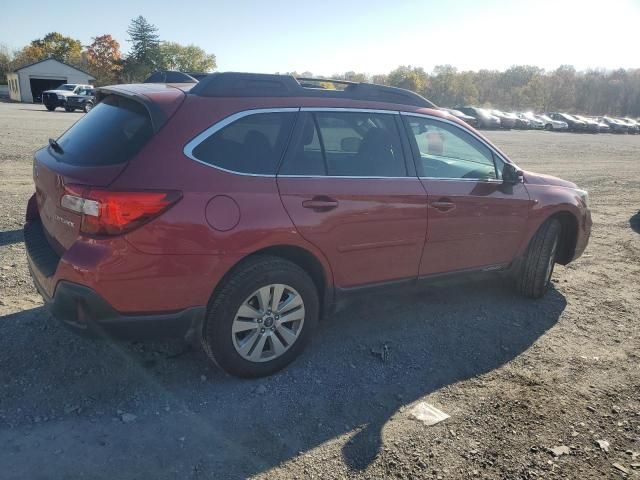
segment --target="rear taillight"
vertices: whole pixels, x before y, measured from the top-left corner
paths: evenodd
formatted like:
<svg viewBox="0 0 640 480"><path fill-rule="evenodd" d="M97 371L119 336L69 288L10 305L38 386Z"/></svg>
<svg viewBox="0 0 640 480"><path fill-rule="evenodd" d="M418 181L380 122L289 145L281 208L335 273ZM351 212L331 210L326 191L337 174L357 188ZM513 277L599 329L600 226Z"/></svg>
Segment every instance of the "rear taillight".
<svg viewBox="0 0 640 480"><path fill-rule="evenodd" d="M173 191L113 191L89 188L75 185L67 185L60 202L62 208L82 215L81 232L94 235L116 235L128 232L144 224L164 212L182 198L181 192Z"/></svg>

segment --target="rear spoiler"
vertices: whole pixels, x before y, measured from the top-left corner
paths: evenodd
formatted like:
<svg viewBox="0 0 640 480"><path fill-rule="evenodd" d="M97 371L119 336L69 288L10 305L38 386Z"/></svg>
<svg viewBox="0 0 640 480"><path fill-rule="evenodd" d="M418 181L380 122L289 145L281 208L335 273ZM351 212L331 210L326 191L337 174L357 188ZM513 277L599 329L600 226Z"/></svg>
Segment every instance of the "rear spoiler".
<svg viewBox="0 0 640 480"><path fill-rule="evenodd" d="M96 104L109 95L119 95L143 105L149 114L154 132L157 132L175 112L182 103L186 97L186 92L179 86L175 86L163 84L126 84L101 87L97 87L96 98ZM192 86L189 84L181 87L187 87Z"/></svg>

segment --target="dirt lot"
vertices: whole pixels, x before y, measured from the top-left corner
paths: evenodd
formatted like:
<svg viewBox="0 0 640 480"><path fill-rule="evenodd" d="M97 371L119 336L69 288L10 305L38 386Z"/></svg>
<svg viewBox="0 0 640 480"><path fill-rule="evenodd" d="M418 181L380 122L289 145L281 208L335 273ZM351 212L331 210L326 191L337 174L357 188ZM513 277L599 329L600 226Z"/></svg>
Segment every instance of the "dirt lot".
<svg viewBox="0 0 640 480"><path fill-rule="evenodd" d="M567 478L571 479L640 477L640 204L640 136L584 135L544 132L491 132L487 134L524 168L561 176L589 189L595 226L586 255L567 268L558 267L553 288L542 301L523 300L500 280L458 282L411 294L364 298L323 322L313 346L290 368L271 378L253 381L230 378L208 365L201 353L184 349L180 342L112 343L81 338L63 328L46 313L28 275L20 229L26 202L32 191L31 158L33 151L81 117L79 113L46 112L42 107L0 103L0 479L193 479L257 477L262 478ZM452 416L444 422L428 428L408 415L412 403L424 399ZM373 353L386 344L390 352L386 362Z"/></svg>

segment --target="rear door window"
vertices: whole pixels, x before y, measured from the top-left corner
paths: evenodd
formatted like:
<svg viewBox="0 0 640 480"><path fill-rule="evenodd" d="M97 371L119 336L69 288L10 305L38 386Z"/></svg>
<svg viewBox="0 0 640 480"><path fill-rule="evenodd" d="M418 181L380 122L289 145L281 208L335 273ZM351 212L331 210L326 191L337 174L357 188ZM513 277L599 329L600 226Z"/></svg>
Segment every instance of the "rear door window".
<svg viewBox="0 0 640 480"><path fill-rule="evenodd" d="M58 144L62 147L64 153L58 153L50 149L52 154L62 162L80 166L97 166L112 165L127 162L142 148L153 135L153 129L149 115L144 106L136 102L117 95L109 95L61 136L58 140Z"/></svg>
<svg viewBox="0 0 640 480"><path fill-rule="evenodd" d="M196 146L191 153L194 158L201 162L235 172L251 174L274 174L282 156L295 120L296 112L270 112L251 114L243 117L217 131Z"/></svg>
<svg viewBox="0 0 640 480"><path fill-rule="evenodd" d="M281 175L308 175L360 177L403 177L408 176L400 138L394 114L364 112L303 112L296 139L280 171Z"/></svg>

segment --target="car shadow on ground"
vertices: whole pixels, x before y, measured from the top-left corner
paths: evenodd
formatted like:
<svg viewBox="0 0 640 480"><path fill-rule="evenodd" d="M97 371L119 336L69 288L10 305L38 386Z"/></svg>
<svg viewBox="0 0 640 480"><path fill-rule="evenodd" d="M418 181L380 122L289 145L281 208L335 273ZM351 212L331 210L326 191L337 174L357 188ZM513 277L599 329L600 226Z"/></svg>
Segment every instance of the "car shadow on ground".
<svg viewBox="0 0 640 480"><path fill-rule="evenodd" d="M23 241L23 229L16 229L14 230L4 231L0 231L0 246L4 246L21 242Z"/></svg>
<svg viewBox="0 0 640 480"><path fill-rule="evenodd" d="M631 217L629 221L630 226L635 233L640 233L640 211L639 211Z"/></svg>
<svg viewBox="0 0 640 480"><path fill-rule="evenodd" d="M240 478L264 472L330 440L340 439L344 461L355 472L371 464L382 448L382 429L399 408L451 384L492 371L517 357L557 322L566 305L566 299L553 287L543 299L534 302L515 295L501 280L486 280L429 287L419 292L363 297L321 323L313 344L291 367L267 379L244 380L228 377L205 362L201 352L184 352L180 342L117 343L81 338L61 327L40 308L0 317L0 408L0 464L19 478L30 478L30 472L54 471L59 478L84 472L95 478L113 478L144 471L147 478L185 478L197 472L207 478ZM122 412L136 415L134 422L123 421ZM385 361L380 354L386 344L389 353Z"/></svg>

